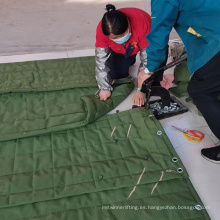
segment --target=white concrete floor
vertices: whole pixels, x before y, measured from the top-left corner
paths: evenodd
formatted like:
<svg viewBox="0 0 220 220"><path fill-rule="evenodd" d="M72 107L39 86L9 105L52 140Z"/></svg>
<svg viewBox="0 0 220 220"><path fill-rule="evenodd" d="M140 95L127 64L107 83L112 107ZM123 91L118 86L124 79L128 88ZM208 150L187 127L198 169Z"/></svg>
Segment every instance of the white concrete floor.
<svg viewBox="0 0 220 220"><path fill-rule="evenodd" d="M46 1L40 0L36 1L32 0L27 1L23 0L18 1L12 0L0 0L0 63L17 62L33 60L38 60L64 58L94 55L95 29L104 12L105 4L110 3L115 4L117 8L124 7L138 7L150 13L150 0L110 0L50 0ZM209 206L208 212L212 220L220 220L219 206L220 207L219 189L220 183L220 165L208 162L200 156L200 152L201 148L217 146L220 142L212 133L202 116L198 116L196 107L193 104L185 102L184 97L180 100L188 107L190 111L181 115L162 120L160 122L187 170L194 186L205 206ZM179 127L191 129L197 129L201 131L205 134L204 140L200 143L193 143L188 141L182 134L175 131L170 126L175 125ZM117 110L123 111L131 108L132 104L132 92L127 99L117 107ZM138 65L138 61L131 70L132 76L136 75ZM169 39L177 38L177 34L173 30ZM112 113L116 112L113 109Z"/></svg>
<svg viewBox="0 0 220 220"><path fill-rule="evenodd" d="M105 12L105 4L110 3L114 4L116 8L127 7L138 7L150 13L150 0L46 0L18 0L20 1L12 0L0 0L0 55L30 54L33 53L58 52L85 49L90 49L94 48L95 40L95 33L96 27ZM175 31L172 31L171 38L176 38L177 35Z"/></svg>

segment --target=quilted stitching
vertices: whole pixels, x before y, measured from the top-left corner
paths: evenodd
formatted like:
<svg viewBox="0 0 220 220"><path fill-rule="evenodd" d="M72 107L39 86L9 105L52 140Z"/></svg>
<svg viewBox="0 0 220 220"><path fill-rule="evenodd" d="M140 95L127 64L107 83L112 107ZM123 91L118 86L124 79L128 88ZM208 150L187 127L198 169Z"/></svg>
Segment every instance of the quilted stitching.
<svg viewBox="0 0 220 220"><path fill-rule="evenodd" d="M0 116L0 141L7 140L35 135L68 129L69 128L79 127L92 122L104 115L115 107L129 94L133 87L133 85L131 84L116 85L112 96L105 102L101 101L93 96L97 90L97 87L77 88L57 91L30 93L9 93L0 95Z"/></svg>
<svg viewBox="0 0 220 220"><path fill-rule="evenodd" d="M147 112L143 109L134 109L129 111L103 117L89 125L65 131L33 137L1 142L0 152L2 164L14 164L1 173L0 182L5 185L0 192L0 211L0 218L4 219L8 209L9 219L28 219L35 216L36 219L55 218L61 218L67 219L71 216L82 216L86 217L85 208L100 213L104 213L100 206L106 204L122 205L127 204L152 204L152 200L155 204L172 203L183 204L179 199L180 195L185 198L185 205L202 204L188 180L188 176L181 162L173 163L171 158L178 157L158 121L152 117L148 117L151 112ZM129 200L126 200L144 167L147 168L139 184ZM150 195L151 190L160 177L161 171L165 171L164 178L159 184L153 195ZM194 213L194 217L209 219L204 211L199 214ZM15 215L21 209L29 209L27 213ZM185 171L181 174L174 171L181 166ZM164 133L160 136L154 134L158 129ZM129 136L127 138L128 125L132 125ZM111 138L111 132L113 127L117 128ZM189 220L193 216L189 212ZM36 214L36 208L41 210ZM165 172L172 169L174 172ZM41 207L46 205L48 209ZM124 214L119 212L119 216Z"/></svg>
<svg viewBox="0 0 220 220"><path fill-rule="evenodd" d="M94 57L27 62L21 63L0 65L0 198L0 219L12 220L31 219L92 219L125 219L129 220L149 218L158 219L209 219L205 210L185 210L171 211L163 210L159 211L151 210L103 210L102 205L141 206L145 205L158 206L172 205L193 206L202 203L189 181L188 176L180 160L176 163L172 162L172 158L177 156L171 144L158 121L154 117L150 117L152 112L141 109L135 109L117 114L102 116L115 107L129 94L133 87L130 79L116 81L111 98L103 102L93 96L97 90L94 74ZM176 172L178 167L183 168L183 173ZM158 130L162 132L161 136L156 135Z"/></svg>
<svg viewBox="0 0 220 220"><path fill-rule="evenodd" d="M15 92L42 91L60 90L64 89L82 87L96 86L97 84L95 78L95 57L84 57L82 58L56 59L54 60L32 61L20 63L0 64L0 93Z"/></svg>

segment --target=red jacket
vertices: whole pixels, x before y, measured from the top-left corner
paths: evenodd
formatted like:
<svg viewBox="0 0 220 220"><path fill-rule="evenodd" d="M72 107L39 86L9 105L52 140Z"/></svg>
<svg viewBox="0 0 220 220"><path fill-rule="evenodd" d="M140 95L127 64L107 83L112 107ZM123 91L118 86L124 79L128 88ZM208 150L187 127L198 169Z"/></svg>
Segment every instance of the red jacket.
<svg viewBox="0 0 220 220"><path fill-rule="evenodd" d="M125 51L129 44L130 42L135 48L133 51L130 55L130 56L138 53L140 49L145 49L148 45L148 43L146 39L146 35L150 32L151 20L151 18L149 14L142 10L137 8L124 8L120 9L117 9L122 12L128 17L131 29L131 35L128 41L124 44L118 44L113 41L107 36L103 35L101 24L101 20L99 23L96 30L96 40L95 47L110 47L114 52L118 53L125 54Z"/></svg>

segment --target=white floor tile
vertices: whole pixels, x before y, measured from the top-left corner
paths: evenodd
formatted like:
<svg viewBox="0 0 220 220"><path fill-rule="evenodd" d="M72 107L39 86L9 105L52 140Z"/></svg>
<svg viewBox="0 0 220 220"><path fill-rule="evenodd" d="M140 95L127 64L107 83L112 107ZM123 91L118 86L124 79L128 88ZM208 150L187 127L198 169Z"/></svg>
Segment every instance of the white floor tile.
<svg viewBox="0 0 220 220"><path fill-rule="evenodd" d="M177 148L181 146L185 143L189 142L185 136L179 131L172 127L173 126L179 127L179 128L183 129L194 130L198 130L202 132L203 133L205 133L205 131L201 126L199 123L192 114L191 112L187 112L176 116L171 117L166 119L160 120L160 122L164 129L166 133L174 147L175 148ZM206 142L206 136L202 142ZM209 141L211 141L210 138Z"/></svg>
<svg viewBox="0 0 220 220"><path fill-rule="evenodd" d="M211 203L216 202L220 200L218 191L217 190L220 185L220 179L216 178L215 180L211 180L203 183L200 183L196 182L196 186L197 192L200 196L201 200L204 200L206 204L206 205L210 205ZM220 212L219 213L220 215Z"/></svg>
<svg viewBox="0 0 220 220"><path fill-rule="evenodd" d="M194 183L203 183L209 181L215 181L217 178L220 182L219 174L220 172L220 168L219 164L212 163L208 161L201 156L201 149L204 148L204 144L200 143L196 143L188 142L175 149L187 171L193 184L193 185L197 185ZM206 144L206 147L212 147L215 145L214 144L210 139L210 143Z"/></svg>
<svg viewBox="0 0 220 220"><path fill-rule="evenodd" d="M188 111L188 112L171 117L166 119L160 120L161 124L165 127L169 126L170 128L173 125L180 128L185 129L196 129L202 126L199 123L190 111Z"/></svg>
<svg viewBox="0 0 220 220"><path fill-rule="evenodd" d="M187 107L197 121L198 121L200 127L201 126L207 126L207 122L205 121L204 117L199 115L198 112L198 110L196 106L191 102L186 102L186 96L179 98L176 99L180 100L181 103Z"/></svg>
<svg viewBox="0 0 220 220"><path fill-rule="evenodd" d="M216 146L220 145L220 140L216 137L208 126L207 126L203 127L203 128L208 136L210 137L215 144Z"/></svg>
<svg viewBox="0 0 220 220"><path fill-rule="evenodd" d="M198 122L199 120L199 124L202 126L208 126L206 121L205 120L203 116L198 115L198 113L192 112L192 113L197 120ZM198 112L198 111L197 110L197 112Z"/></svg>
<svg viewBox="0 0 220 220"><path fill-rule="evenodd" d="M218 201L210 203L210 204L207 205L211 207L207 209L207 211L211 219L212 220L219 220L220 218L220 209L219 211L220 204L220 200L218 200ZM217 190L217 188L215 189ZM219 191L215 191L217 192Z"/></svg>

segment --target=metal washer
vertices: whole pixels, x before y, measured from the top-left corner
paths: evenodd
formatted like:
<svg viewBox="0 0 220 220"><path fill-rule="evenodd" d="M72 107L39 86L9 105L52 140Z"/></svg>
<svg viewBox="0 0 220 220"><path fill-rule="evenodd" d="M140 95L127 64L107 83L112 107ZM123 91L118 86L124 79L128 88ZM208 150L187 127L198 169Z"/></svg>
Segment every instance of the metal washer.
<svg viewBox="0 0 220 220"><path fill-rule="evenodd" d="M174 162L178 162L178 160L175 156L174 158L172 158L173 163Z"/></svg>
<svg viewBox="0 0 220 220"><path fill-rule="evenodd" d="M162 131L157 131L157 135L162 135Z"/></svg>

